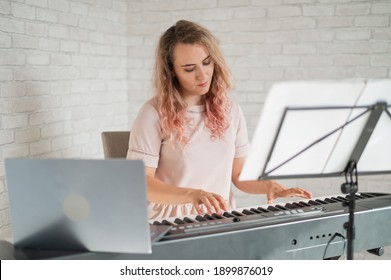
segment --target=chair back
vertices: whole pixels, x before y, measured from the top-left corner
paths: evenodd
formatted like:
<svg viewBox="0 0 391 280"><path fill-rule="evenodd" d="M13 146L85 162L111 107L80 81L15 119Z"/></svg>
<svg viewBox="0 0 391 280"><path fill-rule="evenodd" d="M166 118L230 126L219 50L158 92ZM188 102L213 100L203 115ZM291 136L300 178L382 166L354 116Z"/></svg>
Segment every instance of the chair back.
<svg viewBox="0 0 391 280"><path fill-rule="evenodd" d="M130 133L130 131L105 131L101 133L104 154L104 158L126 158L128 149Z"/></svg>

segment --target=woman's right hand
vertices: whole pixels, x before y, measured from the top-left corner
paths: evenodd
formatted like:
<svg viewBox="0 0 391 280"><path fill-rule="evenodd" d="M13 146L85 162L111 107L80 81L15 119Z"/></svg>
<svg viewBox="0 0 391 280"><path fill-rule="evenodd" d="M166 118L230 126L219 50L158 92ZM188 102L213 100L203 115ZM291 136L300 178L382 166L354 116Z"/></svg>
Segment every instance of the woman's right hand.
<svg viewBox="0 0 391 280"><path fill-rule="evenodd" d="M222 215L224 211L228 211L228 207L223 197L217 194L198 189L199 190L194 190L193 195L192 203L194 206L196 210L199 215L205 214L201 206L202 204L206 207L208 215L209 214L211 214L215 213L219 215Z"/></svg>

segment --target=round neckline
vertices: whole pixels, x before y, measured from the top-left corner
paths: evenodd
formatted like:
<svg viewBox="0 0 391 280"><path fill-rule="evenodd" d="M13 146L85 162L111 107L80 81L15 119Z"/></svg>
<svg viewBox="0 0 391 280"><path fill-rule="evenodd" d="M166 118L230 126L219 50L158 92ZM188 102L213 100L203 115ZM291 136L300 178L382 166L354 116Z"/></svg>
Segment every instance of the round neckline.
<svg viewBox="0 0 391 280"><path fill-rule="evenodd" d="M187 112L194 113L201 113L205 111L205 105L188 105L186 109Z"/></svg>

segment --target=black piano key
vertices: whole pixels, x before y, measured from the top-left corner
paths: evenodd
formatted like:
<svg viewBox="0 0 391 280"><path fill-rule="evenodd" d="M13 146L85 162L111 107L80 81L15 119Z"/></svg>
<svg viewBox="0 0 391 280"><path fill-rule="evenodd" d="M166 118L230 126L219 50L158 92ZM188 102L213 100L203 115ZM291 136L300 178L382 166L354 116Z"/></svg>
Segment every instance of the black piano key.
<svg viewBox="0 0 391 280"><path fill-rule="evenodd" d="M175 223L179 225L182 224L186 224L186 222L185 222L181 219L180 218L176 218L174 221Z"/></svg>
<svg viewBox="0 0 391 280"><path fill-rule="evenodd" d="M183 220L184 221L187 223L196 223L196 221L188 217L184 217Z"/></svg>
<svg viewBox="0 0 391 280"><path fill-rule="evenodd" d="M307 207L312 206L308 203L303 201L301 201L298 203L304 207Z"/></svg>
<svg viewBox="0 0 391 280"><path fill-rule="evenodd" d="M255 213L247 209L244 209L242 212L243 214L248 215L254 215Z"/></svg>
<svg viewBox="0 0 391 280"><path fill-rule="evenodd" d="M223 215L224 217L229 218L236 217L234 215L228 212L224 212Z"/></svg>
<svg viewBox="0 0 391 280"><path fill-rule="evenodd" d="M203 217L199 215L197 216L196 216L195 220L200 221L198 222L203 222L208 220Z"/></svg>
<svg viewBox="0 0 391 280"><path fill-rule="evenodd" d="M208 214L205 214L204 217L205 219L210 220L215 220L217 219Z"/></svg>
<svg viewBox="0 0 391 280"><path fill-rule="evenodd" d="M325 198L324 201L329 203L333 203L338 202L337 200L330 198Z"/></svg>
<svg viewBox="0 0 391 280"><path fill-rule="evenodd" d="M360 195L355 194L355 200L359 200L363 198L359 196ZM346 195L346 197L349 201L351 198L351 196L350 195Z"/></svg>
<svg viewBox="0 0 391 280"><path fill-rule="evenodd" d="M265 213L267 213L271 211L269 210L268 210L262 207L258 207L257 209L262 212Z"/></svg>
<svg viewBox="0 0 391 280"><path fill-rule="evenodd" d="M344 200L339 197L332 197L332 199L336 200L338 202L345 202L345 200Z"/></svg>
<svg viewBox="0 0 391 280"><path fill-rule="evenodd" d="M259 210L254 208L252 208L249 210L257 214L259 214L263 212Z"/></svg>
<svg viewBox="0 0 391 280"><path fill-rule="evenodd" d="M281 210L289 210L289 209L281 205L275 205L275 207Z"/></svg>
<svg viewBox="0 0 391 280"><path fill-rule="evenodd" d="M285 206L287 209L295 209L299 207L297 206L296 206L290 203L286 203Z"/></svg>
<svg viewBox="0 0 391 280"><path fill-rule="evenodd" d="M157 221L155 221L154 220L153 225L161 225L163 224Z"/></svg>
<svg viewBox="0 0 391 280"><path fill-rule="evenodd" d="M224 218L220 215L216 213L213 213L212 216L213 218L218 219L222 219Z"/></svg>
<svg viewBox="0 0 391 280"><path fill-rule="evenodd" d="M321 204L328 204L328 203L322 200L318 199L314 200L318 202Z"/></svg>
<svg viewBox="0 0 391 280"><path fill-rule="evenodd" d="M234 209L231 213L235 216L243 216L245 215L235 210Z"/></svg>
<svg viewBox="0 0 391 280"><path fill-rule="evenodd" d="M300 208L305 207L305 206L297 202L294 202L291 204L297 208Z"/></svg>
<svg viewBox="0 0 391 280"><path fill-rule="evenodd" d="M361 194L356 194L356 199L365 199L366 197Z"/></svg>
<svg viewBox="0 0 391 280"><path fill-rule="evenodd" d="M167 225L174 226L174 224L166 220L164 220L160 223L163 225Z"/></svg>
<svg viewBox="0 0 391 280"><path fill-rule="evenodd" d="M362 196L366 198L371 198L376 196L370 193L361 193L361 197Z"/></svg>
<svg viewBox="0 0 391 280"><path fill-rule="evenodd" d="M269 205L267 209L271 211L281 211L281 210L275 207L270 205L270 207Z"/></svg>
<svg viewBox="0 0 391 280"><path fill-rule="evenodd" d="M309 200L308 203L309 204L314 206L317 205L321 205L324 204L317 201L313 200Z"/></svg>
<svg viewBox="0 0 391 280"><path fill-rule="evenodd" d="M348 202L349 201L346 197L338 196L339 199L344 202Z"/></svg>

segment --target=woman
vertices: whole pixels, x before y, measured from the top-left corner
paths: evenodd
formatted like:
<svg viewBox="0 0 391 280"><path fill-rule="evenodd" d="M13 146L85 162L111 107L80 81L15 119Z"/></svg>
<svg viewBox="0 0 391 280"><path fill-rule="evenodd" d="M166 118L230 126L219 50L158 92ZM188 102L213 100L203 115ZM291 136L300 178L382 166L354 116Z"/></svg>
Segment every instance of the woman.
<svg viewBox="0 0 391 280"><path fill-rule="evenodd" d="M217 41L213 35L205 28L192 22L181 20L167 30L161 37L157 48L154 75L155 96L142 107L132 127L127 159L142 159L146 166L149 219L161 219L169 217L208 213L220 214L236 207L231 187L231 182L242 191L253 194L266 194L269 204L277 197L296 196L310 198L311 194L303 189L295 188L286 188L274 181L239 181L239 175L243 166L249 145L246 124L242 111L238 104L229 98L229 93L232 88L231 76Z"/></svg>

